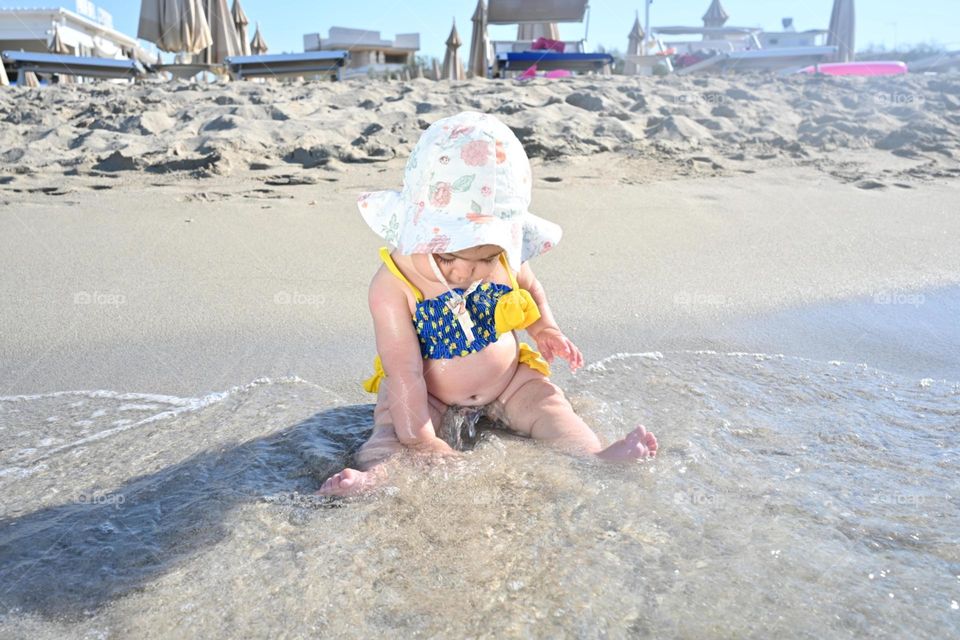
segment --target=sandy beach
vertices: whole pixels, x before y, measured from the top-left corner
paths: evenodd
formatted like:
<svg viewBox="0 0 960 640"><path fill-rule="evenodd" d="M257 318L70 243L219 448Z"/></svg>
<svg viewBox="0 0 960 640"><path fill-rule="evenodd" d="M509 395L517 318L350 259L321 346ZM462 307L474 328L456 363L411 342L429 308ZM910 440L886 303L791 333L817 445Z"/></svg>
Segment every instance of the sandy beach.
<svg viewBox="0 0 960 640"><path fill-rule="evenodd" d="M8 579L42 557L21 547L27 527L51 544L62 533L73 550L21 580L22 594L2 593L10 633L78 636L101 628L122 636L167 637L183 629L160 619L173 608L200 601L193 629L267 631L245 614L243 580L279 548L307 553L312 574L358 589L345 612L288 559L259 586L297 585L303 592L283 596L291 633L397 630L480 635L488 613L500 616L489 633L523 634L536 609L556 624L578 610L588 637L600 628L613 635L667 627L672 635L776 633L789 638L882 630L881 637L932 637L955 621L957 549L946 544L959 509L948 495L960 460L954 443L960 368L960 77L920 76L870 80L746 76L737 78L580 78L519 84L507 81L195 85L186 83L0 90L0 420L6 421L4 525ZM379 240L362 221L354 204L359 191L400 187L407 155L428 123L463 108L494 113L517 132L533 162L533 211L564 227L561 245L533 263L560 324L594 366L573 376L558 362L554 376L607 440L636 419L655 423L664 445L659 465L606 494L605 473L510 442L482 447L472 468L430 500L418 494L439 476L401 475L399 492L346 509L318 510L277 498L309 490L343 462L367 425L371 399L360 387L375 353L365 288L378 265ZM409 556L451 558L463 539L423 522L448 517L497 530L507 543L485 551L471 543L467 571L484 579L440 593L407 619L390 607L421 592L389 577L429 570L454 581L439 563L416 564ZM582 535L636 545L571 553L580 566L608 567L591 609L567 606L579 579L535 596L524 590L567 561L530 541L548 531L557 548ZM134 526L169 496L190 505L188 476L208 478L222 513L183 512L214 526L187 551L174 539L192 527L187 522ZM144 544L160 559L141 572L93 551L119 577L88 582L89 532L116 519L142 534L116 534L132 558ZM911 470L884 460L903 428L917 437L909 462L934 469L911 489L928 499L925 512L904 514L869 497L901 495ZM709 612L737 594L757 612L761 624L721 613L716 626L675 620L683 602L674 569ZM766 559L793 545L828 544L783 570L766 566L733 542L742 516ZM730 578L697 583L690 544L742 561ZM767 528L763 507L728 478L740 473L782 499L784 521ZM791 614L778 621L760 592L785 574ZM429 533L407 550L378 518L391 516ZM75 500L80 489L128 496L128 513ZM930 534L906 546L917 563L895 565L896 542L877 550L864 541ZM557 512L545 507L506 458L536 465L529 480L556 500ZM233 559L229 604L213 602L221 556ZM818 498L845 490L844 476L866 493L837 511ZM609 524L621 508L661 514L630 530ZM776 483L809 464L810 476L789 500ZM895 584L868 591L882 566L900 568ZM715 501L678 500L694 482ZM252 502L224 492L237 473ZM842 556L857 571L816 573ZM155 407L120 421L123 402ZM61 604L42 595L65 575ZM251 474L266 459L285 479ZM477 486L497 492L498 500L471 501ZM75 490L53 491L64 474L75 476ZM104 455L117 456L110 470L85 462ZM717 360L719 354L758 354L757 361ZM487 551L508 569L491 569L479 560ZM57 524L65 517L80 523L76 536ZM460 594L474 604L450 618ZM525 525L500 530L506 512ZM847 617L856 597L873 604ZM575 514L593 500L590 524ZM649 584L624 568L643 565ZM283 541L274 548L256 527ZM799 616L808 603L823 616ZM61 392L82 393L75 407ZM571 517L575 531L557 533ZM829 602L841 590L851 601Z"/></svg>
<svg viewBox="0 0 960 640"><path fill-rule="evenodd" d="M534 208L566 229L562 247L536 264L569 331L593 359L624 350L711 346L764 350L777 344L722 332L723 325L737 318L822 302L947 287L960 281L957 200L960 81L947 77L865 80L766 80L749 76L742 79L611 79L443 84L422 80L403 83L274 85L163 85L0 93L3 134L3 296L11 301L0 320L4 394L31 393L89 387L185 394L211 392L264 375L322 376L335 384L362 376L372 355L372 330L362 293L376 265L377 239L356 215L355 196L364 189L400 188L404 161L422 126L451 109L488 109L520 132L534 165ZM862 353L842 339L834 356L896 369L911 362L894 353ZM815 338L795 350L831 360Z"/></svg>

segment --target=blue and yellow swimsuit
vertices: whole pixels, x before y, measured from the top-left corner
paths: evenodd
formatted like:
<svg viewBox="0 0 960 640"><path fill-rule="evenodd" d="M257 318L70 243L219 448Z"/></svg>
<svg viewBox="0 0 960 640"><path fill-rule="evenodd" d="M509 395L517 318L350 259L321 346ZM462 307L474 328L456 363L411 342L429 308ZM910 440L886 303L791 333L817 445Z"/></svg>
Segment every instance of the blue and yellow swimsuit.
<svg viewBox="0 0 960 640"><path fill-rule="evenodd" d="M400 271L392 259L388 247L381 247L380 256L387 268L410 287L417 301L413 321L423 359L446 359L465 356L479 351L499 338L501 334L528 327L540 318L540 312L530 293L520 287L502 252L499 257L510 278L512 287L496 283L483 283L465 297L466 307L473 322L474 340L470 342L447 303L452 293L448 291L434 298L425 300L422 294ZM549 365L538 352L522 341L519 345L519 361L549 377ZM374 361L375 374L363 382L364 389L372 393L378 392L380 382L385 375L379 354ZM463 288L453 288L453 292L463 296Z"/></svg>

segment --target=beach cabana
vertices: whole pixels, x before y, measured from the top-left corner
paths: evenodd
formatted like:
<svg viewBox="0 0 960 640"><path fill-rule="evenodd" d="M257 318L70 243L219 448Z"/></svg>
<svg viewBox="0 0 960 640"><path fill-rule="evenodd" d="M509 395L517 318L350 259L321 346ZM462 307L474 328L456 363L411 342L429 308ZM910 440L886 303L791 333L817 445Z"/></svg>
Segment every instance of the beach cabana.
<svg viewBox="0 0 960 640"><path fill-rule="evenodd" d="M498 76L517 71L524 71L535 63L538 70L565 69L578 72L598 72L609 73L614 61L610 54L585 52L586 37L589 25L587 0L489 0L487 17L488 24L553 24L565 22L586 23L584 38L578 41L564 42L565 49L563 53L550 50L532 50L533 41L493 41L495 53L493 75ZM558 35L551 30L551 35Z"/></svg>
<svg viewBox="0 0 960 640"><path fill-rule="evenodd" d="M494 56L504 53L529 51L537 38L542 36L554 40L559 40L557 23L564 22L582 23L586 20L588 29L588 0L489 0L487 11L487 25L518 24L518 39L511 41L491 41ZM586 33L583 39L575 41L564 41L565 52L583 53L585 49Z"/></svg>

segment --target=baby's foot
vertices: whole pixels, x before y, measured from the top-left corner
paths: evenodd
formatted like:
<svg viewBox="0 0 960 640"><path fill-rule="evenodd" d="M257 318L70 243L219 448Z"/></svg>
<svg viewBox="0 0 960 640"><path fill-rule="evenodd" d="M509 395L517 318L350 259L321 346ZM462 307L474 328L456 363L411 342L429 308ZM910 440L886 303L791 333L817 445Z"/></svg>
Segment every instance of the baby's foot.
<svg viewBox="0 0 960 640"><path fill-rule="evenodd" d="M385 475L379 466L365 472L350 468L346 468L327 479L316 493L317 495L345 497L361 494L373 488Z"/></svg>
<svg viewBox="0 0 960 640"><path fill-rule="evenodd" d="M596 454L603 459L613 461L627 461L640 458L652 457L656 455L658 445L654 434L648 431L641 425L620 440Z"/></svg>

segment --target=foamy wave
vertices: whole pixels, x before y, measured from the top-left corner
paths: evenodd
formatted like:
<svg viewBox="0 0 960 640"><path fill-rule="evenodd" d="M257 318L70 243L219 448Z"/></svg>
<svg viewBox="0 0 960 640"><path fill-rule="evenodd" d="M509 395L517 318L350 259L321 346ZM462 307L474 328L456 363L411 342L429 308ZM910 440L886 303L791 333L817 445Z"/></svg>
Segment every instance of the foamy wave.
<svg viewBox="0 0 960 640"><path fill-rule="evenodd" d="M662 352L657 351L653 352L639 352L635 353L623 352L616 353L590 364L585 366L583 370L593 372L606 370L605 364L611 362L619 360L624 360L628 358L646 358L656 360L661 360L663 356Z"/></svg>
<svg viewBox="0 0 960 640"><path fill-rule="evenodd" d="M166 405L170 407L137 421L127 421L112 428L106 429L48 450L30 461L28 465L33 466L54 455L116 434L160 421L203 409L222 402L236 394L245 392L260 386L275 384L303 384L323 388L296 376L289 376L277 378L261 377L243 385L236 385L225 391L211 393L201 397L191 398L154 394L132 393L120 393L108 390L88 390L52 392L43 394L23 395L0 397L0 402L16 402L73 396L94 399L109 399L127 402L145 403L139 406L132 404L123 405L120 409L149 408L162 408L156 405Z"/></svg>

